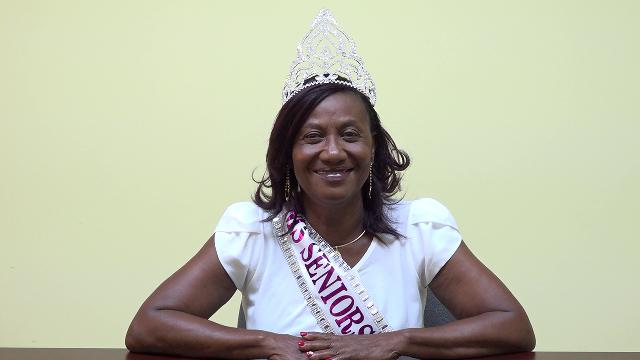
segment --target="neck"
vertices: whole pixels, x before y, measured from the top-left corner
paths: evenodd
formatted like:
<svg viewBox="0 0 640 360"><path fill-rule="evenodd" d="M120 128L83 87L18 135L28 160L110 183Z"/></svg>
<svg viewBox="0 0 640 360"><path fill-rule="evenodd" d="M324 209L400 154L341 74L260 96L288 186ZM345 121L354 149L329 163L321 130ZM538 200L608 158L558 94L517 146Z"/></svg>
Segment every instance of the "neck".
<svg viewBox="0 0 640 360"><path fill-rule="evenodd" d="M362 203L362 199L358 197L349 202L333 206L324 204L318 204L305 197L304 201L305 215L311 226L332 246L342 245L351 241L363 232L363 225L364 209Z"/></svg>

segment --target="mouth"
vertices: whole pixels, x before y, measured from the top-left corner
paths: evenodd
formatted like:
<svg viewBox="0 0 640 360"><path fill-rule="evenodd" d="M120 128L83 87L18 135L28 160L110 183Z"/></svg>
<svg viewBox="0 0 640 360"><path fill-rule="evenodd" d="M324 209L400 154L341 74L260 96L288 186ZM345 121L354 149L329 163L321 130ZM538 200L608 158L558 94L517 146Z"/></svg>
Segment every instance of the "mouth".
<svg viewBox="0 0 640 360"><path fill-rule="evenodd" d="M330 181L339 181L345 179L349 173L353 171L353 168L337 168L333 169L323 169L315 170L314 173L315 173L325 180Z"/></svg>

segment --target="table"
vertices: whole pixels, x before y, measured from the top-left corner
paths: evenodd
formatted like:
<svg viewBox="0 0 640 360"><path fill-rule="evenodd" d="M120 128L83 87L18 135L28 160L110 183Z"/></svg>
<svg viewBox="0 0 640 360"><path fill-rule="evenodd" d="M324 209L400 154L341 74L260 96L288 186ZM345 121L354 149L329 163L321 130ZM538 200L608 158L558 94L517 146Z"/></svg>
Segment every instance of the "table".
<svg viewBox="0 0 640 360"><path fill-rule="evenodd" d="M117 360L175 360L179 359L184 360L185 358L130 353L125 349L101 349L95 348L73 349L67 349L57 348L53 349L45 348L0 348L0 360ZM640 353L604 352L530 352L486 357L478 359L487 360L632 360L640 360Z"/></svg>

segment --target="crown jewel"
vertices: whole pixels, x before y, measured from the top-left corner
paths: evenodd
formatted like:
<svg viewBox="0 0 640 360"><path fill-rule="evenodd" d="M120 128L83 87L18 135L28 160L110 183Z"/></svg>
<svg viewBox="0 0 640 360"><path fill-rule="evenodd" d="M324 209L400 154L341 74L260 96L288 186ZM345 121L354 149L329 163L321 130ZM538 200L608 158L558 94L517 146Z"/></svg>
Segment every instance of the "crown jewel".
<svg viewBox="0 0 640 360"><path fill-rule="evenodd" d="M290 98L302 90L313 85L325 83L337 83L353 87L368 97L373 106L376 102L376 96L375 85L370 75L366 70L362 59L357 52L355 42L348 35L338 28L337 23L329 10L323 8L312 22L311 29L305 36L297 47L297 56L290 68L289 76L285 83L283 91L283 104L287 102Z"/></svg>

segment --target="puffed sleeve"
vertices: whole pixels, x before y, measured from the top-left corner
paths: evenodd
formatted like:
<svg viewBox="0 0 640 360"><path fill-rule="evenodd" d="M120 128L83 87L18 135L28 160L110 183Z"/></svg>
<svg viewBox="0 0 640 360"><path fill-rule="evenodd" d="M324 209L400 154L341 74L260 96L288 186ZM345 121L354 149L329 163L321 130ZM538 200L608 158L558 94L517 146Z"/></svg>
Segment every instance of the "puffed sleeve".
<svg viewBox="0 0 640 360"><path fill-rule="evenodd" d="M220 262L238 289L242 292L253 276L258 265L264 244L263 239L263 224L262 220L263 212L255 204L248 202L234 203L226 209L215 229L215 246Z"/></svg>
<svg viewBox="0 0 640 360"><path fill-rule="evenodd" d="M412 202L409 214L408 225L411 229L410 233L418 238L417 250L422 253L413 255L420 257L417 263L421 264L423 273L421 277L424 286L427 286L452 256L460 245L462 240L456 221L446 207L434 199L425 198L418 200Z"/></svg>

